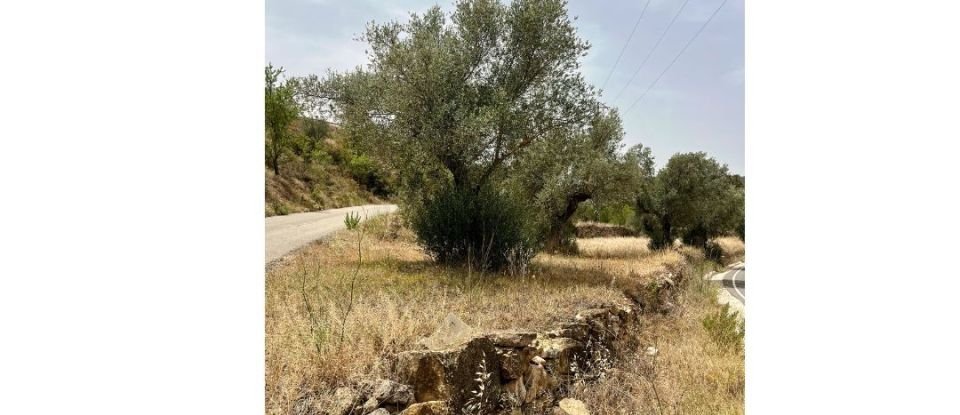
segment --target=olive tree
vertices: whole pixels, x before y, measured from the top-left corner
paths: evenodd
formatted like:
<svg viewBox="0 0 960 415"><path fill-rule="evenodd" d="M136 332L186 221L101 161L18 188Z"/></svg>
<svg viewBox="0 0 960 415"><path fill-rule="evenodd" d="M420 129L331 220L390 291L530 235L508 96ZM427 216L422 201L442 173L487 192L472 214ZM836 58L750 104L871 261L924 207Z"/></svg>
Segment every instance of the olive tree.
<svg viewBox="0 0 960 415"><path fill-rule="evenodd" d="M638 145L621 154L623 131L620 119L615 110L597 112L587 127L566 137L544 141L535 145L529 155L519 160L510 172L509 180L516 191L527 196L539 213L544 228L546 247L549 251L568 247L573 228L571 219L581 203L590 200L604 205L631 202L641 181L653 175L653 161L649 148Z"/></svg>
<svg viewBox="0 0 960 415"><path fill-rule="evenodd" d="M581 128L594 115L593 88L587 85L579 71L578 60L589 48L577 35L562 0L517 0L508 5L492 0L466 0L458 2L452 14L447 16L436 6L421 14L412 13L407 23L370 24L362 39L369 43L369 63L365 69L300 80L303 98L329 102L347 131L409 176L426 174L433 178L448 180L453 187L475 190L495 179L502 168L525 154L533 145Z"/></svg>
<svg viewBox="0 0 960 415"><path fill-rule="evenodd" d="M703 247L711 237L736 230L738 218L742 218L743 190L738 190L726 167L702 152L675 154L655 178L643 184L637 200L637 207L641 227L651 238L654 247L662 247L672 242L675 237L682 236L686 243Z"/></svg>
<svg viewBox="0 0 960 415"><path fill-rule="evenodd" d="M294 135L290 128L292 124L299 115L299 108L294 99L294 91L291 85L280 81L279 77L283 72L283 68L274 68L271 64L265 67L265 132L267 164L273 169L275 174L280 175L279 168L282 156L292 146Z"/></svg>
<svg viewBox="0 0 960 415"><path fill-rule="evenodd" d="M442 200L463 208L462 216L494 217L476 212L488 206L502 212L523 212L510 206L505 177L512 166L549 142L567 140L578 135L599 111L594 90L581 76L578 61L590 46L578 37L563 0L516 0L508 4L493 0L461 0L449 16L436 6L421 14L412 13L407 22L370 23L361 39L369 43L367 67L344 73L328 73L324 78L313 76L297 80L299 99L316 111L331 111L341 122L344 132L369 153L376 155L401 174L401 189L409 206L424 212L440 212L426 205ZM474 238L465 248L459 241L444 241L441 234L430 246L458 246L469 251L509 233L473 223L470 217L462 217L444 222L482 230L482 236L460 230L450 232L458 238ZM460 258L464 255L437 254L438 258ZM503 198L496 203L480 199ZM424 217L414 223L426 224Z"/></svg>

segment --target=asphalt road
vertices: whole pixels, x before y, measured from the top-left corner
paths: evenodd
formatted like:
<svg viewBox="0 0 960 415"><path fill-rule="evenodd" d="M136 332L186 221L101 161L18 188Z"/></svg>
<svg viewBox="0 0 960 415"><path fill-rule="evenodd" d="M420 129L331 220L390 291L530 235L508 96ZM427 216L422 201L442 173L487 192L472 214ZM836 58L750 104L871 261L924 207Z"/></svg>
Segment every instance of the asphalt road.
<svg viewBox="0 0 960 415"><path fill-rule="evenodd" d="M718 301L722 304L730 304L733 310L738 311L742 311L745 304L745 264L740 263L732 266L722 273L714 274L710 276L710 280L719 283L723 288L718 296Z"/></svg>
<svg viewBox="0 0 960 415"><path fill-rule="evenodd" d="M739 269L733 269L727 272L724 279L722 280L722 284L729 293L736 299L742 303L745 303L745 271L744 267Z"/></svg>
<svg viewBox="0 0 960 415"><path fill-rule="evenodd" d="M349 212L358 212L362 218L371 218L379 215L396 211L397 205L362 205L352 207L333 209L315 212L299 213L281 216L267 217L265 221L266 229L265 247L266 255L266 264L276 260L293 251L314 241L328 236L337 231L345 228L344 219Z"/></svg>

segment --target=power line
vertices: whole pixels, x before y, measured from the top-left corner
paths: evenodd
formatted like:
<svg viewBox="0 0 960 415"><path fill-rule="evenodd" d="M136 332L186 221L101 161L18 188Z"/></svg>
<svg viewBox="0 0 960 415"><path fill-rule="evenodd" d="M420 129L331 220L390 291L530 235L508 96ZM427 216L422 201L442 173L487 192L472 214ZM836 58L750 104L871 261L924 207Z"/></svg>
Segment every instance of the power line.
<svg viewBox="0 0 960 415"><path fill-rule="evenodd" d="M649 6L650 0L648 0L641 11L640 15L637 20L621 51L609 73L604 82L601 89L602 91L605 87L626 50L628 45L636 31L643 16L648 6Z"/></svg>
<svg viewBox="0 0 960 415"><path fill-rule="evenodd" d="M663 31L653 47L646 56L625 86L621 90L613 100L615 103L632 82L645 64L656 50L683 10L689 1L690 0L685 0L664 31Z"/></svg>
<svg viewBox="0 0 960 415"><path fill-rule="evenodd" d="M728 0L723 0L722 2L713 13L704 23L695 34L684 46L679 52L657 77L623 114L627 113L634 108L657 83L662 77L673 65L690 45L691 45L718 13Z"/></svg>

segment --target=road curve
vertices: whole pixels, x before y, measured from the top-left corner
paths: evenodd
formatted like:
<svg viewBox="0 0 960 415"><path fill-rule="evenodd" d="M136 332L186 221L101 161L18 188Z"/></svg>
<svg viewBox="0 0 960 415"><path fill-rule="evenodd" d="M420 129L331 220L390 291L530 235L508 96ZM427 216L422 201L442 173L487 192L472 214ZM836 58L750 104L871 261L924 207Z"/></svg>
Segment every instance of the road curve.
<svg viewBox="0 0 960 415"><path fill-rule="evenodd" d="M266 263L268 264L301 247L316 240L321 239L337 231L345 228L344 219L349 212L357 212L363 218L371 218L379 215L396 211L398 206L389 204L381 205L365 205L311 212L269 217L265 218L266 235L265 239Z"/></svg>
<svg viewBox="0 0 960 415"><path fill-rule="evenodd" d="M718 302L721 304L729 304L733 311L743 312L745 304L745 264L739 263L730 266L724 272L710 274L708 278L713 281L720 284L722 289L718 291Z"/></svg>

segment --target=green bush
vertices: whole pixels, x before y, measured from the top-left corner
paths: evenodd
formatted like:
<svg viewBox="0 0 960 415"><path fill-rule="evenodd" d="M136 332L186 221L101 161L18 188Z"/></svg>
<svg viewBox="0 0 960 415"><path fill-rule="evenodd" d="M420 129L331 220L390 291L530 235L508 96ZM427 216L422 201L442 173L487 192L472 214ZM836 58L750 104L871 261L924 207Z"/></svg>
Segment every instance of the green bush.
<svg viewBox="0 0 960 415"><path fill-rule="evenodd" d="M634 221L635 213L634 209L628 204L622 204L618 205L611 205L603 206L599 211L598 219L601 222L625 226L629 225Z"/></svg>
<svg viewBox="0 0 960 415"><path fill-rule="evenodd" d="M351 159L347 166L350 173L356 181L378 196L388 196L391 192L391 187L388 179L380 167L371 159L364 155L359 155Z"/></svg>
<svg viewBox="0 0 960 415"><path fill-rule="evenodd" d="M447 188L425 202L413 207L410 219L410 223L420 242L428 253L440 263L463 264L467 263L479 269L496 271L508 266L522 266L529 262L539 246L534 222L522 205L505 194L486 188L480 190Z"/></svg>
<svg viewBox="0 0 960 415"><path fill-rule="evenodd" d="M708 248L707 243L717 232L710 229L701 223L697 223L696 225L684 230L682 238L684 244Z"/></svg>
<svg viewBox="0 0 960 415"><path fill-rule="evenodd" d="M743 347L744 335L743 324L737 314L729 312L729 305L724 304L721 310L706 316L702 322L705 329L714 341L723 346L739 349Z"/></svg>
<svg viewBox="0 0 960 415"><path fill-rule="evenodd" d="M723 249L712 239L705 242L703 250L706 258L712 261L719 262L723 262Z"/></svg>
<svg viewBox="0 0 960 415"><path fill-rule="evenodd" d="M632 205L628 203L614 204L598 204L592 200L588 200L579 205L574 216L574 220L600 222L624 226L633 226L637 221L636 212Z"/></svg>
<svg viewBox="0 0 960 415"><path fill-rule="evenodd" d="M673 242L672 237L672 233L664 226L664 222L657 216L650 214L636 216L634 219L634 227L642 232L651 239L650 246L651 249L661 249L669 247Z"/></svg>

